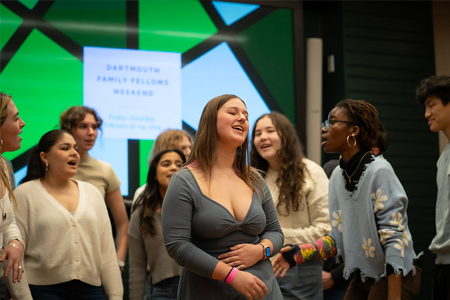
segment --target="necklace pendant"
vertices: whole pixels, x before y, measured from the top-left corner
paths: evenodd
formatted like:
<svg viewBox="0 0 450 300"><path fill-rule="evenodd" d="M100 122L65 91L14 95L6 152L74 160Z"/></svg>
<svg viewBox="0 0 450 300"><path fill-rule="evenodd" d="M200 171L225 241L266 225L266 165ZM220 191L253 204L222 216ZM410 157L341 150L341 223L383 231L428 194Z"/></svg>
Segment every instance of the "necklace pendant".
<svg viewBox="0 0 450 300"><path fill-rule="evenodd" d="M2 216L3 220L6 220L7 216L6 212L3 212Z"/></svg>

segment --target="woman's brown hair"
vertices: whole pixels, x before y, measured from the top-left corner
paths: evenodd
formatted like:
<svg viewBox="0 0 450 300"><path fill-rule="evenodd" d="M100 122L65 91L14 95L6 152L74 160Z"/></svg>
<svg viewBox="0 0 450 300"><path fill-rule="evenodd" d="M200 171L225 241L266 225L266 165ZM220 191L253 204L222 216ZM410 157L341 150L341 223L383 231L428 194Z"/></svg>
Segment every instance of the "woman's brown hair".
<svg viewBox="0 0 450 300"><path fill-rule="evenodd" d="M231 99L239 99L245 104L245 102L237 96L229 94L225 94L214 98L207 103L203 110L193 146L188 160L185 165L194 165L199 167L205 175L209 182L211 171L217 160L217 143L219 138L217 128L217 115L220 108ZM248 135L242 145L237 149L233 164L236 174L254 191L256 190L255 183L261 192L262 190L260 183L260 178L257 172L250 167L248 163Z"/></svg>
<svg viewBox="0 0 450 300"><path fill-rule="evenodd" d="M83 121L87 114L92 114L97 124L97 129L101 130L101 126L103 121L94 109L84 106L72 106L60 115L60 128L72 134L73 131L80 122Z"/></svg>
<svg viewBox="0 0 450 300"><path fill-rule="evenodd" d="M281 215L287 215L292 211L304 210L305 204L301 201L303 197L302 190L306 182L305 179L306 173L308 172L303 161L302 147L295 130L289 119L280 113L275 112L263 115L257 119L252 131L252 136L250 158L250 165L261 171L264 175L268 171L269 165L267 161L261 157L256 148L254 142L256 126L259 121L265 117L270 118L281 140L281 145L277 153L281 162L281 166L276 183L279 188L279 192L277 208L277 212ZM284 210L281 209L283 206Z"/></svg>

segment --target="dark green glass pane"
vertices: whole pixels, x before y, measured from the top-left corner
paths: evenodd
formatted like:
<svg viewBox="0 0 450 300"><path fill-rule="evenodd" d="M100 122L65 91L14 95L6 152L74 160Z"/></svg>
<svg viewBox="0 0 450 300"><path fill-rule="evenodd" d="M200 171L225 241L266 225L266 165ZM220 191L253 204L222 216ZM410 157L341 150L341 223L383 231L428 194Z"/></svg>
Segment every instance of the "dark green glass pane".
<svg viewBox="0 0 450 300"><path fill-rule="evenodd" d="M45 19L80 45L83 46L90 46L120 48L126 48L126 0L108 1L76 1L58 0L52 6L45 16Z"/></svg>
<svg viewBox="0 0 450 300"><path fill-rule="evenodd" d="M14 13L4 6L0 4L0 49L2 49L7 42L20 25L22 21L22 19L16 15Z"/></svg>
<svg viewBox="0 0 450 300"><path fill-rule="evenodd" d="M36 5L39 0L19 0L20 4L21 3L29 9L33 9L35 5Z"/></svg>
<svg viewBox="0 0 450 300"><path fill-rule="evenodd" d="M239 34L238 39L247 55L250 60L275 98L283 112L293 123L295 120L294 79L292 12L288 9L279 9L274 12Z"/></svg>
<svg viewBox="0 0 450 300"><path fill-rule="evenodd" d="M141 0L139 3L139 49L146 50L176 52L183 53L217 32L216 28L203 8L201 4L197 1L176 0L166 1L153 1Z"/></svg>

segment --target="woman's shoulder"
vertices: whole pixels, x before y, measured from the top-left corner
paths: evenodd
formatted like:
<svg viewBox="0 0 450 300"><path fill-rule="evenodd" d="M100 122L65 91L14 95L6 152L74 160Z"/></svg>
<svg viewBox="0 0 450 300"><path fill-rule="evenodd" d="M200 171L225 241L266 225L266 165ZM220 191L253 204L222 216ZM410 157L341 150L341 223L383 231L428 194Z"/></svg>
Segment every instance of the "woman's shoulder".
<svg viewBox="0 0 450 300"><path fill-rule="evenodd" d="M371 167L367 168L373 172L386 171L392 171L393 173L393 168L391 164L382 156L384 155L378 155L380 156L376 156L373 161L369 166Z"/></svg>
<svg viewBox="0 0 450 300"><path fill-rule="evenodd" d="M305 167L309 174L313 179L316 179L321 177L325 178L329 179L328 178L323 168L319 165L313 161L309 159L305 158L303 158L302 161L305 165Z"/></svg>
<svg viewBox="0 0 450 300"><path fill-rule="evenodd" d="M173 189L174 185L175 186L179 189L183 189L185 188L192 189L199 185L198 184L197 179L194 173L191 169L187 167L182 167L184 168L181 168L173 174L169 182L169 188Z"/></svg>
<svg viewBox="0 0 450 300"><path fill-rule="evenodd" d="M305 165L308 170L322 170L323 172L323 168L320 165L313 161L307 158L303 158L302 161Z"/></svg>
<svg viewBox="0 0 450 300"><path fill-rule="evenodd" d="M84 167L82 166L87 166L91 167L100 168L103 170L108 169L112 169L112 168L111 164L108 163L89 156L86 157L81 159L80 162L79 166Z"/></svg>
<svg viewBox="0 0 450 300"><path fill-rule="evenodd" d="M72 179L73 181L77 183L78 186L80 191L82 191L87 195L91 196L95 198L99 198L103 202L104 200L100 192L97 187L88 182L79 180Z"/></svg>
<svg viewBox="0 0 450 300"><path fill-rule="evenodd" d="M263 175L264 173L264 171L258 169L253 167L250 167L250 171L252 175L256 178L258 179L256 180L260 180L264 181Z"/></svg>
<svg viewBox="0 0 450 300"><path fill-rule="evenodd" d="M392 166L385 158L380 155L380 156L375 157L371 163L367 165L367 167L364 171L363 175L361 178L361 182L369 183L382 184L389 184L393 182L397 182L398 180L397 176Z"/></svg>
<svg viewBox="0 0 450 300"><path fill-rule="evenodd" d="M188 167L183 167L178 170L172 175L171 180L175 178L184 180L187 179L194 179L195 181L195 177L192 170Z"/></svg>
<svg viewBox="0 0 450 300"><path fill-rule="evenodd" d="M21 184L15 189L14 188L14 193L19 193L17 192L23 193L31 189L33 189L34 192L36 187L37 186L41 185L40 183L40 179L34 179Z"/></svg>

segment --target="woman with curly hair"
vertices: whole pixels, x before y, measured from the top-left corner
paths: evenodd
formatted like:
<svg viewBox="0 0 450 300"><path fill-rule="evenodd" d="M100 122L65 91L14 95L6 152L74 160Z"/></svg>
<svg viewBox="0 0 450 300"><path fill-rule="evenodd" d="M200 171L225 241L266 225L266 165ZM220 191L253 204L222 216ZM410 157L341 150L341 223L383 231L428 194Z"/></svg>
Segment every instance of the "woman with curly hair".
<svg viewBox="0 0 450 300"><path fill-rule="evenodd" d="M270 190L276 208L279 221L284 234L285 242L289 244L298 244L313 241L326 234L331 230L328 208L328 179L322 168L314 162L303 157L300 144L293 126L285 116L277 112L271 112L260 117L256 122L253 129L250 159L251 165L261 171ZM322 299L322 267L320 261L314 261L296 267L289 270L285 277L278 280L284 299Z"/></svg>
<svg viewBox="0 0 450 300"><path fill-rule="evenodd" d="M282 248L281 253L273 263L275 273L283 276L290 266L338 255L345 261L343 274L346 279L352 276L344 300L410 299L417 293L420 286L420 275L416 273L414 262L417 257L414 250L406 212L408 201L406 194L391 165L381 156L377 157L370 152L376 145L380 125L377 109L365 101L347 99L338 103L322 126L322 145L326 153L339 153L341 157L339 166L331 174L329 189L329 201L332 229L332 233L311 243Z"/></svg>

